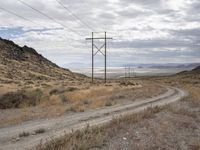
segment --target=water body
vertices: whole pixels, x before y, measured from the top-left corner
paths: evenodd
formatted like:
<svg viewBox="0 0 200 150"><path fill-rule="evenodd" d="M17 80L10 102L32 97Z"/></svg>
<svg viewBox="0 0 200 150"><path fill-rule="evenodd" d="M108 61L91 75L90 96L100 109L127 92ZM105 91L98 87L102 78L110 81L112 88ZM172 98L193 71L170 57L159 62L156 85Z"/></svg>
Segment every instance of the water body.
<svg viewBox="0 0 200 150"><path fill-rule="evenodd" d="M189 70L193 69L191 68L131 68L130 75L131 77L146 76L163 76L170 75L178 73L182 71ZM111 67L107 68L107 77L110 78L116 78L125 77L125 68L123 67ZM74 72L81 73L86 75L90 77L91 77L91 68L73 68L69 69L72 70ZM103 78L104 76L104 68L100 67L94 69L94 76L99 78ZM127 78L129 76L128 69L126 74Z"/></svg>

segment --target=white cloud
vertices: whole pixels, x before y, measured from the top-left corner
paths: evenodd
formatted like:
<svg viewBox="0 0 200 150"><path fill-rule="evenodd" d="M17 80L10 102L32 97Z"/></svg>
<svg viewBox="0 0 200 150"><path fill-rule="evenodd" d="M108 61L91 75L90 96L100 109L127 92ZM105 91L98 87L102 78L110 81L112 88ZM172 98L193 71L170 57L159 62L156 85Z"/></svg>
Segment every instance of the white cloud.
<svg viewBox="0 0 200 150"><path fill-rule="evenodd" d="M200 53L198 48L191 46L191 44L196 45L198 44L200 36L194 30L200 29L200 21L198 13L200 4L199 0L150 0L146 1L136 0L103 0L99 1L89 0L60 0L64 5L75 13L79 18L97 31L108 31L108 36L113 36L115 40L109 45L111 58L117 59L117 56L121 56L120 60L123 62L131 61L135 62L140 60L131 58L140 57L142 61L152 62L156 60L155 57L165 58L164 57L163 53L169 57L162 60L166 61L174 60L174 54L179 62L198 61L196 57L198 53ZM8 13L0 9L0 35L6 38L9 38L21 45L27 45L37 49L41 53L52 60L61 65L73 62L82 61L89 64L89 59L85 59L86 55L90 59L91 52L89 43L85 45L85 38L91 36L91 30L87 28L84 24L77 20L64 9L54 0L22 0L25 2L54 18L55 20L69 28L75 30L77 33L72 32L38 13L25 6L16 0L2 0L0 7L4 8L33 21L34 23L24 20ZM191 49L197 53L192 53L190 57L186 56ZM145 59L144 57L149 58L147 54L151 54L152 59ZM19 28L21 29L18 33L12 33ZM176 55L179 51L181 55ZM159 56L155 54L159 52Z"/></svg>

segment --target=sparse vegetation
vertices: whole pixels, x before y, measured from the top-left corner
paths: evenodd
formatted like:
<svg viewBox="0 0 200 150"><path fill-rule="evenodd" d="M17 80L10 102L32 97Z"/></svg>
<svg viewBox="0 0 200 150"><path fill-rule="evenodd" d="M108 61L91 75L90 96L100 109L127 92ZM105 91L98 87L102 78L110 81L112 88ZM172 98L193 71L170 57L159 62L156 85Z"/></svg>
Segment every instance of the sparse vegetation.
<svg viewBox="0 0 200 150"><path fill-rule="evenodd" d="M35 130L36 135L37 134L41 134L46 132L47 131L43 128L42 128Z"/></svg>
<svg viewBox="0 0 200 150"><path fill-rule="evenodd" d="M71 106L71 107L66 110L66 111L77 112L77 108L75 106Z"/></svg>
<svg viewBox="0 0 200 150"><path fill-rule="evenodd" d="M36 104L40 102L41 96L42 98L43 93L40 89L37 89L28 91L20 90L22 91L11 92L7 93L0 97L0 109L15 108L21 108L25 106L36 106Z"/></svg>
<svg viewBox="0 0 200 150"><path fill-rule="evenodd" d="M101 149L105 150L110 148L109 145L112 145L112 148L117 149L121 146L120 143L128 142L127 149L152 149L172 147L176 149L182 149L180 141L184 141L184 147L188 149L199 149L199 141L200 135L193 131L198 129L199 124L198 120L200 115L199 113L200 103L199 84L194 84L189 80L184 79L180 78L170 78L172 79L167 78L165 79L169 81L166 84L164 79L159 80L155 79L157 83L170 85L171 83L175 86L185 88L190 92L190 96L183 99L183 100L172 105L168 105L161 108L157 107L153 109L149 109L141 113L116 118L110 123L106 125L102 126L87 128L80 131L76 131L61 138L49 142L39 146L40 150L52 149L59 150L63 150L67 148L72 149L82 150L93 149ZM81 139L87 139L88 136L90 138L86 141ZM151 141L151 143L143 142L146 141ZM137 142L139 144L134 144Z"/></svg>
<svg viewBox="0 0 200 150"><path fill-rule="evenodd" d="M12 111L12 113L8 113L0 122L0 126L3 126L11 124L17 124L24 121L36 118L43 118L60 116L61 115L72 112L82 112L88 109L93 109L107 106L111 106L125 102L128 100L133 100L133 101L141 99L153 94L156 95L163 93L165 91L164 88L159 88L155 85L149 86L144 86L141 88L132 89L132 87L130 88L122 87L118 84L110 84L113 86L108 86L100 85L98 86L94 85L90 89L87 84L82 86L78 88L80 90L70 91L66 91L63 93L49 95L50 91L52 91L52 86L55 89L61 89L69 84L66 82L59 83L57 82L53 82L45 83L51 86L47 88L40 88L43 83L35 82L32 88L23 90L14 91L6 92L9 87L5 89L4 95L10 93L14 93L14 95L19 92L19 95L25 95L27 98L22 99L26 102L20 101L17 97L12 95L8 101L0 101L0 103L6 104L12 104L11 106L6 106L5 109L10 108L21 108L17 109L17 113L15 113L16 110ZM10 102L13 98L13 96L18 105L14 105ZM29 103L28 104L29 100L36 100L36 103ZM4 91L4 86L2 89L1 92ZM31 106L30 110L26 108ZM25 86L22 83L21 87ZM75 87L74 85L71 87ZM31 89L34 88L35 90ZM27 97L34 97L30 98Z"/></svg>
<svg viewBox="0 0 200 150"><path fill-rule="evenodd" d="M76 131L66 135L64 137L56 139L47 143L39 145L37 148L39 150L47 150L51 149L58 150L63 150L67 149L76 150L86 150L94 148L101 148L106 145L106 144L110 138L114 136L116 132L114 131L118 131L124 124L129 123L134 123L146 118L152 117L155 113L157 113L163 109L158 107L155 109L150 108L142 113L141 113L130 115L123 117L116 118L110 123L104 126L100 126L92 127L87 126L85 129Z"/></svg>
<svg viewBox="0 0 200 150"><path fill-rule="evenodd" d="M108 101L105 103L106 104L104 105L108 107L113 105L112 102Z"/></svg>
<svg viewBox="0 0 200 150"><path fill-rule="evenodd" d="M85 100L84 99L83 104L88 105L90 103L89 100Z"/></svg>
<svg viewBox="0 0 200 150"><path fill-rule="evenodd" d="M23 132L19 134L19 137L26 137L30 136L30 133L28 132Z"/></svg>
<svg viewBox="0 0 200 150"><path fill-rule="evenodd" d="M84 107L82 107L78 105L73 105L75 106L72 106L68 108L67 108L66 112L70 111L73 112L84 112L85 111Z"/></svg>
<svg viewBox="0 0 200 150"><path fill-rule="evenodd" d="M53 149L56 150L63 150L67 149L76 150L101 149L106 150L104 149L108 149L109 142L113 147L115 149L119 148L119 143L123 143L123 137L128 137L124 139L134 140L138 140L136 136L140 133L135 134L136 131L141 130L143 124L145 124L144 126L147 131L145 138L153 138L152 143L148 143L140 142L138 144L128 145L126 146L130 146L128 149L132 148L137 149L146 149L150 148L153 149L154 145L157 147L166 147L171 144L170 141L164 143L165 140L163 139L162 134L166 137L171 136L172 139L177 140L174 134L178 134L176 133L186 129L190 131L195 129L199 126L190 121L190 119L186 120L189 117L195 119L198 117L195 115L191 115L191 111L186 108L188 107L181 107L184 102L190 105L193 105L194 109L198 108L200 106L200 102L198 102L190 96L180 102L177 102L176 105L169 105L162 107L149 108L143 112L114 118L112 122L102 126L89 127L89 126L82 130L75 131L69 134L66 134L65 136L43 144L40 144L36 149L43 150ZM197 148L199 147L199 143L196 138L196 141L193 141L190 147ZM159 125L156 130L152 124L148 124L152 121L155 122L156 126ZM176 131L172 136L168 129L169 128ZM169 115L173 118L174 117L173 121L167 120L167 116ZM185 140L189 138L182 137L181 133L180 134L180 138ZM181 148L176 143L173 148ZM158 122L156 122L160 116L162 116ZM169 124L168 128L163 124ZM178 128L181 124L182 128ZM193 136L193 133L188 135ZM189 143L188 140L184 142ZM160 122L164 122L161 125ZM159 142L156 142L159 138ZM165 145L159 145L163 143ZM179 117L182 116L182 119ZM184 119L184 121L181 120Z"/></svg>
<svg viewBox="0 0 200 150"><path fill-rule="evenodd" d="M67 91L65 90L67 89L61 88L57 89L59 88L57 88L52 90L48 93L51 95L56 95L61 94Z"/></svg>
<svg viewBox="0 0 200 150"><path fill-rule="evenodd" d="M60 94L61 101L64 103L68 103L69 101L69 100L66 96L62 94L61 96Z"/></svg>

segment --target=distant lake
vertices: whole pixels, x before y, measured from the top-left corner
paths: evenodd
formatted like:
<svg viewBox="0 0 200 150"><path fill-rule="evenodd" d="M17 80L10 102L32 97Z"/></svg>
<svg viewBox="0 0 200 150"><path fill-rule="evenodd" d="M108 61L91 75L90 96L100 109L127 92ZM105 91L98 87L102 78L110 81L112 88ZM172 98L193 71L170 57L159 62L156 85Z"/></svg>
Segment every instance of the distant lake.
<svg viewBox="0 0 200 150"><path fill-rule="evenodd" d="M175 74L182 71L187 70L191 70L192 68L188 69L190 68L131 68L131 72L130 76L132 77L139 76L162 76ZM110 67L108 68L107 69L107 77L110 78L117 78L124 77L125 75L125 68L123 67ZM74 72L80 73L84 74L88 76L91 76L91 68L71 68L70 70ZM96 68L95 67L94 73L95 77L104 77L104 68L100 67ZM128 71L127 69L127 73L126 76L129 76Z"/></svg>

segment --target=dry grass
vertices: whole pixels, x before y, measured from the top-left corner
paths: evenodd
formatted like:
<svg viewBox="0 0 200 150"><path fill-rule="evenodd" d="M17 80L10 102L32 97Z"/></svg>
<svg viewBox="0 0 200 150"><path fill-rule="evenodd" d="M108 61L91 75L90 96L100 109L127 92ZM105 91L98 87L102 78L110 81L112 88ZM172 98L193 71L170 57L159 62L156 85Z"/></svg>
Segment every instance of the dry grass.
<svg viewBox="0 0 200 150"><path fill-rule="evenodd" d="M199 110L200 104L200 88L199 84L195 84L190 80L186 83L185 79L173 77L174 78L156 79L147 82L149 83L156 82L165 85L172 85L188 90L191 96L185 98L180 102L178 102L173 105L169 105L162 107L151 108L143 112L113 119L113 121L107 125L94 127L88 127L83 130L70 133L61 138L53 140L47 143L39 145L38 150L45 150L49 149L60 150L68 149L75 150L102 149L104 150L109 149L122 149L120 143L124 142L123 138L127 132L131 140L127 143L130 143L128 148L126 147L125 149L155 149L171 147L178 149L183 148L183 145L180 145L181 139L186 140L184 146L193 149L197 150L200 148L200 144L198 140L200 137L196 132L195 136L199 138L194 138L194 130L198 129L199 117L199 113L197 109ZM135 132L143 130L144 134L141 133L140 141L137 146L138 138L135 139ZM150 143L146 143L143 139L152 141ZM109 147L108 144L109 143L114 146ZM187 135L190 137L187 138L183 135ZM137 126L136 130L133 125ZM144 131L144 127L148 131ZM145 133L147 135L144 137ZM173 143L175 141L178 143Z"/></svg>
<svg viewBox="0 0 200 150"><path fill-rule="evenodd" d="M10 108L15 107L19 107L20 109L0 110L0 126L4 126L8 125L21 123L21 122L34 119L55 117L71 112L83 112L89 109L96 109L96 108L113 106L114 105L128 102L143 99L148 97L151 95L158 95L166 91L156 85L145 85L142 87L135 87L131 85L126 86L122 86L116 83L110 83L109 86L101 84L93 85L89 88L88 84L79 85L78 87L77 83L71 83L69 87L67 82L28 82L22 83L21 88L26 90L19 90L11 92L17 94L20 91L24 91L18 95L25 95L21 101L21 97L14 97L15 101L19 102L16 106L14 102L11 106L5 106ZM30 88L25 89L24 86L30 86ZM2 86L5 87L5 85Z"/></svg>
<svg viewBox="0 0 200 150"><path fill-rule="evenodd" d="M197 125L190 121L187 117L195 119L198 117L194 113L192 114L188 107L192 107L194 104L196 109L199 105L200 107L200 102L198 102L191 96L184 99L180 102L176 103L176 105L169 105L161 107L150 108L140 113L133 114L119 117L114 119L109 123L105 125L101 126L88 127L82 130L74 131L69 134L67 134L63 137L57 139L53 139L46 143L41 144L35 149L42 150L46 150L50 149L57 150L63 150L67 149L74 150L102 149L104 150L108 149L108 143L114 144L116 148L112 147L111 149L119 149L118 144L125 142L122 137L126 137L128 132L129 139L132 139L137 140L137 138L135 139L135 131L130 131L134 129L137 131L134 127L134 123L139 129L143 126L148 129L149 134L146 138L153 138L152 143L147 144L142 142L138 145L130 145L129 149L133 148L138 149L152 149L162 147L166 149L167 145L173 144L168 141L170 143L164 143L163 135L168 136L173 136L170 138L175 138L176 134L171 133L170 130L180 130L180 132L187 129L192 131L197 128ZM165 117L161 117L158 123L154 123L160 126L158 127L148 123L152 121L156 121L159 117L163 115L163 111L164 113L172 115L165 119L169 115L164 115ZM191 140L193 144L189 146L193 149L199 149L199 143L198 139L194 140ZM180 147L174 143L174 148ZM181 107L184 103L187 107ZM183 120L179 119L181 115ZM157 139L161 142L156 142ZM162 142L164 145L160 145ZM172 120L167 120L171 118ZM183 136L179 138L184 138ZM114 141L119 140L121 141Z"/></svg>
<svg viewBox="0 0 200 150"><path fill-rule="evenodd" d="M21 108L27 106L25 107L30 106L35 106L39 103L41 98L43 94L43 92L39 89L34 89L36 90L26 91L22 91L10 92L5 94L0 97L0 109L15 108Z"/></svg>
<svg viewBox="0 0 200 150"><path fill-rule="evenodd" d="M111 138L122 128L124 124L130 123L134 123L138 122L143 119L152 117L154 114L160 112L163 108L156 107L155 109L150 108L145 111L141 113L134 114L123 117L114 118L112 122L104 126L99 126L91 127L87 126L86 128L82 130L72 131L72 133L68 134L61 138L55 139L51 139L53 140L49 142L44 144L41 143L36 149L39 150L47 150L51 149L56 150L64 150L68 149L73 150L86 150L96 148L100 148L106 145L106 142Z"/></svg>

